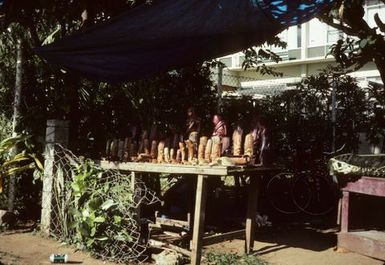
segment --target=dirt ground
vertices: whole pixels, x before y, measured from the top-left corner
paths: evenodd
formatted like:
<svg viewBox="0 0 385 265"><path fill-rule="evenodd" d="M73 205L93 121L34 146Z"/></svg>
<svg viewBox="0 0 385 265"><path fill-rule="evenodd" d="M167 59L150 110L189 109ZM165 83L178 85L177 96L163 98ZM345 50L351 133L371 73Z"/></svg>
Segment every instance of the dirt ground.
<svg viewBox="0 0 385 265"><path fill-rule="evenodd" d="M116 263L104 262L100 260L97 260L80 251L77 251L73 248L62 244L52 239L42 237L28 230L18 230L1 233L0 236L0 265L36 265L51 264L49 258L50 254L56 253L57 254L69 254L69 264L101 265L116 265Z"/></svg>
<svg viewBox="0 0 385 265"><path fill-rule="evenodd" d="M336 244L336 238L335 231L331 230L319 230L306 228L270 229L258 232L255 244L255 254L259 255L273 265L350 265L354 264L365 265L384 265L384 262L353 253L338 253L333 250ZM50 264L48 256L52 253L65 253L69 255L70 259L70 264L109 265L116 265L116 264L93 259L88 255L82 252L61 244L51 239L44 238L27 230L18 230L16 231L5 232L0 234L0 264L11 265L31 265ZM208 247L205 251L242 253L244 245L243 240L233 240L233 241L218 244Z"/></svg>
<svg viewBox="0 0 385 265"><path fill-rule="evenodd" d="M312 228L305 228L301 227L299 228L268 229L264 231L257 232L254 248L254 254L261 257L272 265L363 265L385 265L384 261L382 261L354 253L339 253L334 250L337 243L336 229L320 230ZM207 251L226 252L231 252L241 254L245 245L243 240L235 240L211 246Z"/></svg>

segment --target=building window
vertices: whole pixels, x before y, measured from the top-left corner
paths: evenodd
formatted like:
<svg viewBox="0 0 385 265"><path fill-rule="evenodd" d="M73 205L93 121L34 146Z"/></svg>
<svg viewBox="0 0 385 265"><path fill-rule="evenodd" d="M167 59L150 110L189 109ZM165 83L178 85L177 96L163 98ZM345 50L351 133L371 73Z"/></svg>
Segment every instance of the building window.
<svg viewBox="0 0 385 265"><path fill-rule="evenodd" d="M380 5L381 3L381 1L379 0L367 0L366 3L367 6Z"/></svg>
<svg viewBox="0 0 385 265"><path fill-rule="evenodd" d="M327 44L333 44L337 42L341 37L342 39L342 32L330 26L327 26Z"/></svg>
<svg viewBox="0 0 385 265"><path fill-rule="evenodd" d="M297 46L298 48L302 47L302 26L301 24L297 26Z"/></svg>

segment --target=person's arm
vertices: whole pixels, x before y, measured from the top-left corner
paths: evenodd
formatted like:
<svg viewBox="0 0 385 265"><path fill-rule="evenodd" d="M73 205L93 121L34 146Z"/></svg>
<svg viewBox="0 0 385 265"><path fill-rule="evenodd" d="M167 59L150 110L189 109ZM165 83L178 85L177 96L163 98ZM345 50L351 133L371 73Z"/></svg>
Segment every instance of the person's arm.
<svg viewBox="0 0 385 265"><path fill-rule="evenodd" d="M223 133L222 137L226 137L227 135L227 127L225 123L223 125Z"/></svg>
<svg viewBox="0 0 385 265"><path fill-rule="evenodd" d="M261 154L263 149L264 150L267 146L266 136L266 132L264 128L261 133Z"/></svg>
<svg viewBox="0 0 385 265"><path fill-rule="evenodd" d="M216 136L223 137L225 137L227 135L227 131L226 126L227 125L223 124L216 130Z"/></svg>

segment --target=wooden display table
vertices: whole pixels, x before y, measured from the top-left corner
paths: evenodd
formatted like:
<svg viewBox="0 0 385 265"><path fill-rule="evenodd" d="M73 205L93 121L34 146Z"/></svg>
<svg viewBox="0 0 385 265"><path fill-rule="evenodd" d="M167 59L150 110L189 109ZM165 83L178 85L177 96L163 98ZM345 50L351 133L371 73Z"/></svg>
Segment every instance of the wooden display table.
<svg viewBox="0 0 385 265"><path fill-rule="evenodd" d="M261 176L280 170L278 167L239 166L200 166L177 164L162 164L146 163L120 162L100 161L100 166L105 169L109 169L130 172L134 178L136 173L149 173L189 175L193 177L197 177L197 185L195 197L195 206L191 248L191 264L195 265L201 263L202 246L207 245L225 240L242 234L245 235L245 251L248 255L252 251L254 243L255 225L255 218L257 209L257 205L259 185L259 181ZM249 175L250 181L248 195L248 203L245 230L237 231L226 235L214 236L203 238L204 232L205 212L207 193L207 178L215 176L227 176L231 175Z"/></svg>
<svg viewBox="0 0 385 265"><path fill-rule="evenodd" d="M349 231L349 196L351 192L375 196L385 197L385 178L363 177L354 182L349 182L346 187L343 188L342 208L341 231L338 235L338 246L358 253L379 259L385 260L385 233L378 231L361 231L357 232Z"/></svg>

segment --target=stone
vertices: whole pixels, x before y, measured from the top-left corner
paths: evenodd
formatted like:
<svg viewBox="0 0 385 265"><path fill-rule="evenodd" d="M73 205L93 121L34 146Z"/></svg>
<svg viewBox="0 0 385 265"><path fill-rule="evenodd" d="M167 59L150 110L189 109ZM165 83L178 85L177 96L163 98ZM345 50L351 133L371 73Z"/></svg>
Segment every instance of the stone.
<svg viewBox="0 0 385 265"><path fill-rule="evenodd" d="M164 250L158 254L152 254L152 258L155 262L156 265L178 265L182 264L182 262L183 258L181 254L179 254L175 251L167 249Z"/></svg>
<svg viewBox="0 0 385 265"><path fill-rule="evenodd" d="M15 225L17 220L16 215L12 212L11 212L4 210L0 210L0 225L7 225L11 227Z"/></svg>

